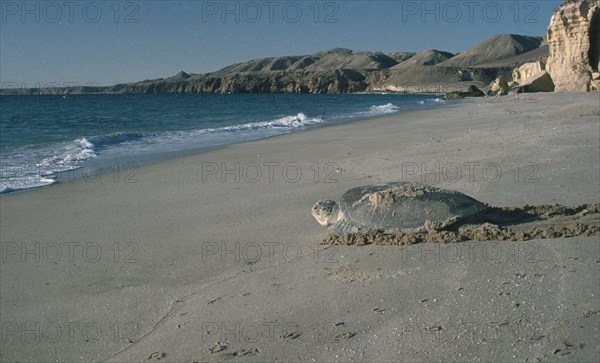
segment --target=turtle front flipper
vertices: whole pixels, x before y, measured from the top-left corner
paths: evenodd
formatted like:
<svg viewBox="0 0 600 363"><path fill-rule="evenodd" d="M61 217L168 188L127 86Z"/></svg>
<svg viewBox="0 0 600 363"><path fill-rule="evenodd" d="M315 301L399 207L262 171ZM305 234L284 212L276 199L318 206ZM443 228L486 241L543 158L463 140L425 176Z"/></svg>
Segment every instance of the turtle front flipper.
<svg viewBox="0 0 600 363"><path fill-rule="evenodd" d="M361 229L357 226L355 224L349 223L345 221L338 221L338 222L330 226L328 229L329 232L339 237L343 237L348 235L350 234L354 234L359 233Z"/></svg>
<svg viewBox="0 0 600 363"><path fill-rule="evenodd" d="M333 234L339 237L344 237L350 234L374 234L379 230L363 226L359 226L356 224L347 222L342 220L333 225L328 228L329 233Z"/></svg>

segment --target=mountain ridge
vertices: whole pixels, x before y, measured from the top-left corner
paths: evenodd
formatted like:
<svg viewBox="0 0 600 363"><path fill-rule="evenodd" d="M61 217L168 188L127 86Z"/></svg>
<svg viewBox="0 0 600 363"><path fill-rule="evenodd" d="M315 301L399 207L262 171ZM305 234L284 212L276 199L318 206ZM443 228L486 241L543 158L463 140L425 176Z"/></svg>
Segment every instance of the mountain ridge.
<svg viewBox="0 0 600 363"><path fill-rule="evenodd" d="M509 75L515 66L547 56L548 48L544 46L543 37L509 34L490 36L462 53L454 54L434 49L421 52L398 52L386 53L375 51L357 51L345 48L335 48L310 55L301 55L260 58L230 65L214 72L199 74L180 72L170 77L119 84L103 87L89 87L14 89L2 89L0 94L32 94L145 93L263 93L272 92L295 93L344 93L367 92L432 92L461 90L473 85L484 87L500 75Z"/></svg>

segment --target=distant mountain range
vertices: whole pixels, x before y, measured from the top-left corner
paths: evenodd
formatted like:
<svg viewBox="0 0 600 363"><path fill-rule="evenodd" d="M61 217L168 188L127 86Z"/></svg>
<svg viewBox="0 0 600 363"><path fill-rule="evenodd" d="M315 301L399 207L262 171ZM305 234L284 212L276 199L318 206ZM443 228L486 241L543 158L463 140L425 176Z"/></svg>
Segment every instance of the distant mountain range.
<svg viewBox="0 0 600 363"><path fill-rule="evenodd" d="M349 93L372 92L446 92L466 89L471 85L484 88L500 75L510 76L513 69L525 63L548 58L549 49L545 39L541 37L509 34L492 36L464 52L457 54L436 50L430 50L418 53L406 52L389 53L356 51L343 48L338 48L310 55L263 58L231 65L212 73L196 74L181 72L171 77L100 87L6 89L0 90L1 94L94 94L149 93L270 93L275 92L298 93Z"/></svg>

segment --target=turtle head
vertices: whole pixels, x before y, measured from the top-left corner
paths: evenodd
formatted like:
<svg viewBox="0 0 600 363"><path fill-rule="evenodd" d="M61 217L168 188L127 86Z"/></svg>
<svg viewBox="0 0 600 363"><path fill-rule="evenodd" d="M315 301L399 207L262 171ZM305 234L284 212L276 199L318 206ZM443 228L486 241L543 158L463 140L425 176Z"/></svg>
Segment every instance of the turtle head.
<svg viewBox="0 0 600 363"><path fill-rule="evenodd" d="M326 227L334 224L341 219L341 215L339 207L335 201L329 200L321 200L314 204L312 208L311 213L316 220L321 225Z"/></svg>

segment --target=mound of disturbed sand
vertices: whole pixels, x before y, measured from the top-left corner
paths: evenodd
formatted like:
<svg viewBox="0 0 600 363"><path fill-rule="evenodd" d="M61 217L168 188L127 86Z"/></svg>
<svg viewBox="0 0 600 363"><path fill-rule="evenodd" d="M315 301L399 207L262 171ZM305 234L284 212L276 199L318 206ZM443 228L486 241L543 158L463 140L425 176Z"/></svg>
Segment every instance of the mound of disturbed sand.
<svg viewBox="0 0 600 363"><path fill-rule="evenodd" d="M497 240L506 241L524 241L536 239L561 238L579 236L600 236L600 204L586 204L575 207L568 207L561 205L551 205L493 208L481 215L477 221L469 221L451 226L447 229L437 230L431 225L419 231L397 231L389 233L381 231L373 233L357 233L344 236L337 236L328 232L322 243L341 245L365 245L369 244L384 245L407 245L424 242L437 243L453 243L470 240L481 241Z"/></svg>

